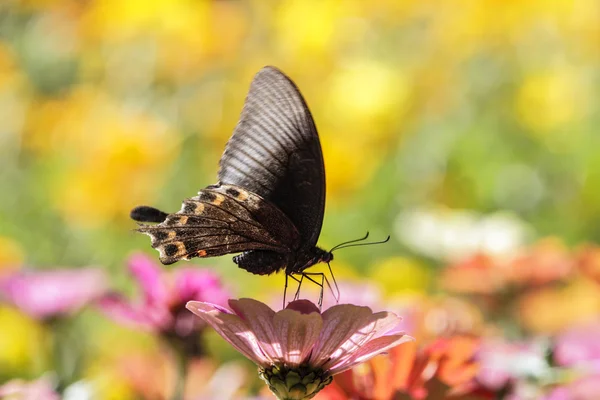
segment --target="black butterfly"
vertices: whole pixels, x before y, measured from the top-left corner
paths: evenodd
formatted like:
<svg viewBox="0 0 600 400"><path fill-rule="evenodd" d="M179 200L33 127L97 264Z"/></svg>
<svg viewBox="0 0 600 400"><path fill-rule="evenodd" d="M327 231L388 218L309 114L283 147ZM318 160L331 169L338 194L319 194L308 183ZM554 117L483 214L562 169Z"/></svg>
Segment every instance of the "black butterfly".
<svg viewBox="0 0 600 400"><path fill-rule="evenodd" d="M240 267L254 274L265 275L285 269L286 275L303 274L305 269L320 262L330 262L333 258L332 253L316 246L321 230L325 201L325 177L323 157L318 135L312 116L299 90L289 78L275 67L264 67L254 77L238 123L220 161L219 182L200 191L198 195L184 201L180 211L169 214L148 206L140 206L131 211L131 218L140 222L157 222L157 225L143 225L137 230L151 237L152 247L159 251L161 263L168 265L180 260L196 257L207 257L242 252L232 259Z"/></svg>

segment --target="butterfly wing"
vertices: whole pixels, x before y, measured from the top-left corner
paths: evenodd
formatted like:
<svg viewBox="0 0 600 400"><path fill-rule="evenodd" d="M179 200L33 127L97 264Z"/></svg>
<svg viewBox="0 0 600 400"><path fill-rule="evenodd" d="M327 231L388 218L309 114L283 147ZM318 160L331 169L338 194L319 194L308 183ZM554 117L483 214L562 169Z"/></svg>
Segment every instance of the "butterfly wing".
<svg viewBox="0 0 600 400"><path fill-rule="evenodd" d="M209 257L251 250L264 250L287 255L297 244L300 235L287 217L276 207L259 196L240 187L229 185L218 185L209 187L199 192L198 196L185 200L180 211L168 215L164 221L156 225L140 225L139 231L151 237L152 247L159 251L161 263L168 265L180 260L196 257Z"/></svg>
<svg viewBox="0 0 600 400"><path fill-rule="evenodd" d="M253 80L238 123L220 161L219 179L221 183L240 186L271 202L289 218L300 234L302 249L311 248L316 245L322 225L325 201L325 178L323 157L317 131L311 114L300 92L290 79L274 67L266 67L259 71Z"/></svg>

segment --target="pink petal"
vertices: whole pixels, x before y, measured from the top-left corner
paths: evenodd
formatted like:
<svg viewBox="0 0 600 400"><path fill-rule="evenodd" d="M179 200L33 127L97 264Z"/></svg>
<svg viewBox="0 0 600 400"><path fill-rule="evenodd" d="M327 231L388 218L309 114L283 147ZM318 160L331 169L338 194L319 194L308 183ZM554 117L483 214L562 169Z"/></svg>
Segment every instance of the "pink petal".
<svg viewBox="0 0 600 400"><path fill-rule="evenodd" d="M278 361L284 361L284 355L280 338L276 334L273 324L273 319L276 313L265 304L253 299L245 298L237 300L230 300L229 304L236 314L244 320L256 337L262 350L271 360Z"/></svg>
<svg viewBox="0 0 600 400"><path fill-rule="evenodd" d="M380 312L373 314L373 320L375 321L375 325L373 329L375 332L373 337L376 338L384 335L396 329L402 320L402 318L391 312ZM395 332L398 334L404 334L404 332Z"/></svg>
<svg viewBox="0 0 600 400"><path fill-rule="evenodd" d="M245 322L239 317L231 313L223 308L212 304L192 301L187 303L186 307L195 314L211 326L227 341L242 354L259 365L266 366L270 365L270 361L264 354L253 333Z"/></svg>
<svg viewBox="0 0 600 400"><path fill-rule="evenodd" d="M106 290L106 276L104 271L98 268L88 267L88 268L33 271L19 271L8 277L0 283L0 296L6 301L14 305L26 313L36 318L47 318L77 311L87 304L103 295Z"/></svg>
<svg viewBox="0 0 600 400"><path fill-rule="evenodd" d="M351 358L347 359L343 362L333 365L329 368L329 372L333 375L350 369L356 365L364 362L394 347L406 342L416 340L408 335L398 334L400 335L394 335L379 337L363 345Z"/></svg>
<svg viewBox="0 0 600 400"><path fill-rule="evenodd" d="M371 323L370 318L373 312L367 307L362 307L348 304L332 306L322 314L323 321L323 325L318 343L313 352L311 359L311 364L317 366L329 359L334 352L344 343L348 341L359 329Z"/></svg>
<svg viewBox="0 0 600 400"><path fill-rule="evenodd" d="M215 304L225 305L230 296L228 292L223 287L218 275L212 271L206 269L190 268L180 268L174 272L175 276L174 293L176 297L176 302L185 302L193 300L200 301L206 301Z"/></svg>
<svg viewBox="0 0 600 400"><path fill-rule="evenodd" d="M150 304L165 304L168 300L168 289L162 279L160 269L152 259L144 254L139 253L129 257L129 268L131 272L135 277L141 286L146 301Z"/></svg>
<svg viewBox="0 0 600 400"><path fill-rule="evenodd" d="M132 306L126 299L119 295L107 295L98 301L98 305L102 312L114 321L125 325L136 326L151 331L157 331L171 322L171 316L167 313L147 308L142 311Z"/></svg>
<svg viewBox="0 0 600 400"><path fill-rule="evenodd" d="M385 334L398 325L401 320L401 318L392 313L386 312L382 312L373 314L369 317L369 322L352 334L348 340L341 344L337 350L330 354L330 360L328 364L341 363L354 357L357 349L360 349L364 344ZM404 331L399 333L403 335Z"/></svg>
<svg viewBox="0 0 600 400"><path fill-rule="evenodd" d="M19 379L15 379L7 382L0 386L0 398L3 399L7 398L29 400L59 400L60 396L54 390L54 384L48 377L41 377L34 381L26 382Z"/></svg>
<svg viewBox="0 0 600 400"><path fill-rule="evenodd" d="M318 311L307 314L303 314L291 309L285 309L276 313L273 319L273 323L276 334L281 341L281 346L287 366L297 366L303 363L307 359L311 352L314 345L318 339L322 326L322 319Z"/></svg>

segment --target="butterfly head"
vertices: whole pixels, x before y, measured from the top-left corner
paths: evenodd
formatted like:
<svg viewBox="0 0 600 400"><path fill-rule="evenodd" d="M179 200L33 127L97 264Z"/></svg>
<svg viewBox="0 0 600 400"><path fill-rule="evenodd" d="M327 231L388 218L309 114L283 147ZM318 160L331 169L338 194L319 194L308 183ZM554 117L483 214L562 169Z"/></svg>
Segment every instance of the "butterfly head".
<svg viewBox="0 0 600 400"><path fill-rule="evenodd" d="M331 262L334 258L333 253L319 248L315 246L316 254L317 252L315 259L315 264L320 262L327 263Z"/></svg>
<svg viewBox="0 0 600 400"><path fill-rule="evenodd" d="M293 264L293 268L287 272L296 273L302 273L306 269L314 265L322 262L324 263L328 263L333 260L333 255L332 253L315 246L307 252L303 254L304 256L298 259Z"/></svg>

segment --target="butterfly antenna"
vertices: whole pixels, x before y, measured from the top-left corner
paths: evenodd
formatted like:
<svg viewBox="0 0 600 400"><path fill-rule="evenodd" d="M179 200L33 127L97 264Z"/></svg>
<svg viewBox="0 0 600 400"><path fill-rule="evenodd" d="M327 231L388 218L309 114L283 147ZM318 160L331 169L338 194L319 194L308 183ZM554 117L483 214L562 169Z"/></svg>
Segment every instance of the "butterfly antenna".
<svg viewBox="0 0 600 400"><path fill-rule="evenodd" d="M386 239L381 241L372 242L364 243L355 243L361 240L356 240L339 245L334 247L330 252L334 250L345 248L361 246L372 245L382 244L387 243L390 239L390 235L388 235ZM363 240L365 239L360 239Z"/></svg>
<svg viewBox="0 0 600 400"><path fill-rule="evenodd" d="M330 253L337 249L344 247L346 245L353 243L359 242L367 239L369 235L369 232L367 231L365 236L359 239L356 239L341 243L335 246L329 251Z"/></svg>
<svg viewBox="0 0 600 400"><path fill-rule="evenodd" d="M336 280L331 267L330 263L328 261L327 265L335 287L337 295L335 293L334 296L336 303L338 303L341 297L341 294Z"/></svg>

